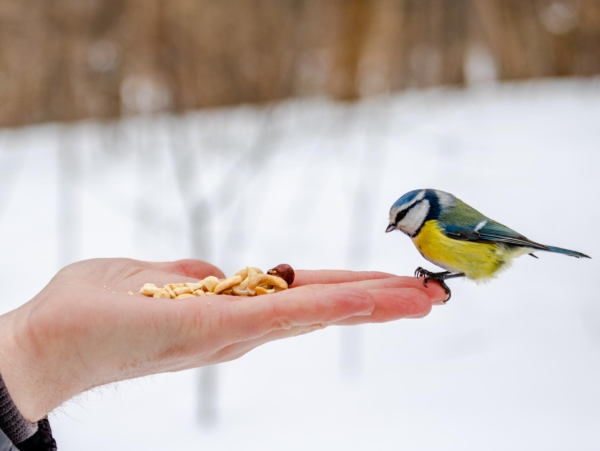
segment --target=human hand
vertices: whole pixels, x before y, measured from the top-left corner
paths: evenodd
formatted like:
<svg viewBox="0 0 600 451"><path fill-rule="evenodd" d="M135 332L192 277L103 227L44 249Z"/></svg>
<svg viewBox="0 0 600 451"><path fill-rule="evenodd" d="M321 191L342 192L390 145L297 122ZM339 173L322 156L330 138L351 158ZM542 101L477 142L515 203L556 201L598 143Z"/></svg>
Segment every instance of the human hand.
<svg viewBox="0 0 600 451"><path fill-rule="evenodd" d="M427 316L433 303L442 303L446 295L437 284L424 287L420 279L375 272L329 271L296 271L296 279L291 289L279 293L256 297L209 296L171 300L143 297L136 292L146 281L161 286L167 283L193 281L212 275L223 278L223 272L210 264L195 260L155 263L123 259L95 259L76 263L61 270L39 294L19 308L0 317L0 373L18 409L31 422L36 421L73 396L100 385L156 373L182 370L236 359L261 344L321 329L329 325L349 325Z"/></svg>

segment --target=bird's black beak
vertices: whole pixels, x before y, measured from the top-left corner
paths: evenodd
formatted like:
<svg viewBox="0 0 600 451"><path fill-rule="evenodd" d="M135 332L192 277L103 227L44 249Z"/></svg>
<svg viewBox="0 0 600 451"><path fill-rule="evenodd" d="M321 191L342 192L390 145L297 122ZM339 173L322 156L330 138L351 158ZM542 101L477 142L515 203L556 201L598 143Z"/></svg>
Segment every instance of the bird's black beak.
<svg viewBox="0 0 600 451"><path fill-rule="evenodd" d="M390 223L386 229L385 233L388 233L392 231L396 228L396 225L392 223Z"/></svg>

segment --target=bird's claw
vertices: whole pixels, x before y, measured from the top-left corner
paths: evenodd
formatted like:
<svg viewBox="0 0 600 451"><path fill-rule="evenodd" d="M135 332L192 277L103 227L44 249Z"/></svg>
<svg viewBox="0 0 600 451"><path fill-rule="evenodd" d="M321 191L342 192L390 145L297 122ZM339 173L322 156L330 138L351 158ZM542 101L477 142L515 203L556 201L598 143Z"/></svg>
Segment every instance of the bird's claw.
<svg viewBox="0 0 600 451"><path fill-rule="evenodd" d="M424 277L432 273L430 273L430 272L421 267L419 267L415 270L414 275L416 277Z"/></svg>
<svg viewBox="0 0 600 451"><path fill-rule="evenodd" d="M429 280L433 280L439 283L444 290L448 296L444 303L448 302L451 297L451 291L449 287L445 282L445 275L448 273L434 273L427 270L419 266L415 271L414 275L418 278L423 276L423 284L426 288Z"/></svg>

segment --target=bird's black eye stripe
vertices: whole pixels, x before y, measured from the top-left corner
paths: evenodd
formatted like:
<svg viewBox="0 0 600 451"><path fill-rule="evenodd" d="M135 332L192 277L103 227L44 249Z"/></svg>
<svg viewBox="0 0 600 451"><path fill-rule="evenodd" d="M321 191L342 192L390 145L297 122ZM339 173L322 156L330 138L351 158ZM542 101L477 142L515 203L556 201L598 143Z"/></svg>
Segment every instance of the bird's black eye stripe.
<svg viewBox="0 0 600 451"><path fill-rule="evenodd" d="M395 219L395 224L398 224L406 215L409 209L406 209L398 213Z"/></svg>

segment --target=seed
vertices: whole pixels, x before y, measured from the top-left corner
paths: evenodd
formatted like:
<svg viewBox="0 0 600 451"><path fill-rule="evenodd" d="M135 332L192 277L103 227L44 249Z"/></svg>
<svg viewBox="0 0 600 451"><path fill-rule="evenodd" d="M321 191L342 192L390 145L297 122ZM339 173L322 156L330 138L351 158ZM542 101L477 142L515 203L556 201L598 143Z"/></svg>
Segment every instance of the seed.
<svg viewBox="0 0 600 451"><path fill-rule="evenodd" d="M242 278L241 276L233 276L218 283L215 287L213 291L217 294L221 293L221 292L241 283L243 279Z"/></svg>
<svg viewBox="0 0 600 451"><path fill-rule="evenodd" d="M139 291L142 295L160 298L166 298L183 299L191 297L217 295L252 296L276 293L287 289L294 281L294 270L288 264L281 264L265 273L258 268L249 266L237 272L235 276L220 281L216 276L209 276L202 280L195 282L186 282L165 284L161 289L150 283L146 283Z"/></svg>
<svg viewBox="0 0 600 451"><path fill-rule="evenodd" d="M171 298L175 298L176 296L176 295L173 291L168 285L164 285L164 288L167 292Z"/></svg>
<svg viewBox="0 0 600 451"><path fill-rule="evenodd" d="M187 294L191 294L192 292L192 290L190 288L183 286L175 288L174 287L173 291L178 297L178 295Z"/></svg>
<svg viewBox="0 0 600 451"><path fill-rule="evenodd" d="M204 291L213 292L216 286L220 283L219 279L214 276L209 276L200 282L206 290Z"/></svg>
<svg viewBox="0 0 600 451"><path fill-rule="evenodd" d="M202 285L201 283L185 283L184 285L189 288L193 291L195 291L201 289Z"/></svg>
<svg viewBox="0 0 600 451"><path fill-rule="evenodd" d="M140 289L140 293L147 296L152 296L158 289L154 284L148 283L147 283Z"/></svg>
<svg viewBox="0 0 600 451"><path fill-rule="evenodd" d="M267 271L267 275L268 274L280 277L285 280L288 286L292 285L295 278L295 274L293 269L290 265L286 264L281 264Z"/></svg>

